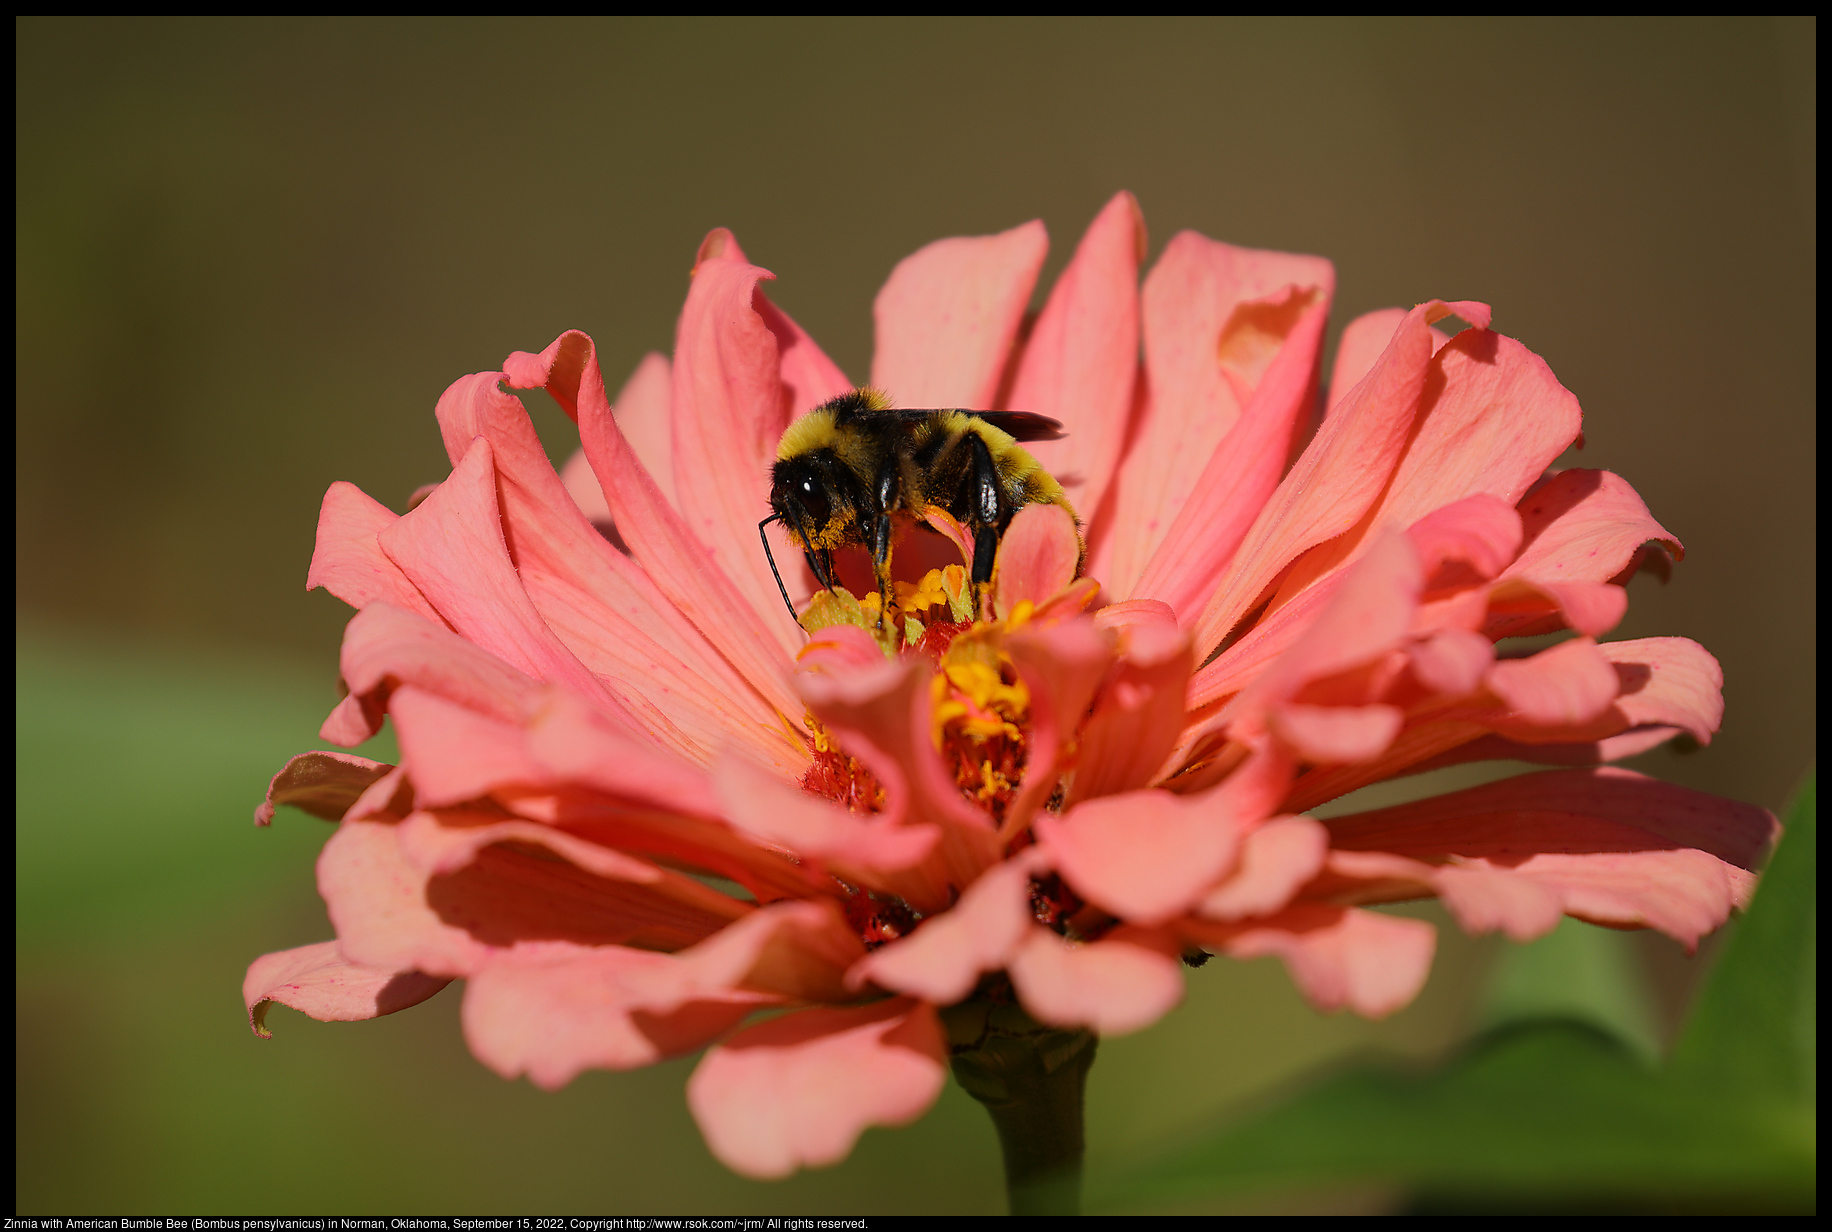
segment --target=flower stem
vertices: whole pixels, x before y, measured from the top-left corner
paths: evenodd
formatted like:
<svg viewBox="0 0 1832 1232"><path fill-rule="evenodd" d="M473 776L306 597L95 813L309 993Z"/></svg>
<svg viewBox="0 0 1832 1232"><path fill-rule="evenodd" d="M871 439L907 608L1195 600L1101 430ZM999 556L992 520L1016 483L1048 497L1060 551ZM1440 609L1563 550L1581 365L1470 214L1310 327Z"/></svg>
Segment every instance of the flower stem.
<svg viewBox="0 0 1832 1232"><path fill-rule="evenodd" d="M1038 1024L1014 1004L966 1002L944 1014L952 1048L951 1069L963 1088L989 1110L1001 1143L1011 1213L1015 1215L1079 1214L1084 1139L1083 1094L1098 1040L1086 1030L1063 1030Z"/></svg>

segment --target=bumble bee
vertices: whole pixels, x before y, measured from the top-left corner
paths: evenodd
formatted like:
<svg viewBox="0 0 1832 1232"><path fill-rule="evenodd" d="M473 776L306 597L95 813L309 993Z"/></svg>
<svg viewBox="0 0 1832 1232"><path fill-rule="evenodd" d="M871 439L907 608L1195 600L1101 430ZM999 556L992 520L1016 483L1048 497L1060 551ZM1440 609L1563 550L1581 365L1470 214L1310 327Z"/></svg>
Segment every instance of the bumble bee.
<svg viewBox="0 0 1832 1232"><path fill-rule="evenodd" d="M880 622L891 604L891 554L894 518L924 522L936 508L954 518L974 538L972 581L978 594L989 584L999 539L1015 513L1028 503L1056 504L1076 517L1060 485L1018 442L1061 438L1060 422L1029 412L891 408L888 398L877 390L859 389L828 401L791 424L783 434L772 471L771 515L759 523L760 537L771 522L782 522L824 588L835 588L833 550L855 544L869 549L880 598ZM795 610L771 555L771 567L792 617Z"/></svg>

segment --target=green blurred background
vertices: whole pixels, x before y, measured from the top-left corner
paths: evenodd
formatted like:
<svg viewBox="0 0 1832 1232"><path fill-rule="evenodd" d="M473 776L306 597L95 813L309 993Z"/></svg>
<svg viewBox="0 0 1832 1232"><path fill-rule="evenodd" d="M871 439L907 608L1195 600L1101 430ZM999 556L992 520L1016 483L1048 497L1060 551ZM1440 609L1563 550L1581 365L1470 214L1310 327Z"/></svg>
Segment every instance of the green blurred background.
<svg viewBox="0 0 1832 1232"><path fill-rule="evenodd" d="M1570 461L1618 470L1689 550L1669 585L1637 580L1619 637L1686 634L1716 653L1726 672L1726 730L1708 750L1648 754L1638 769L1778 810L1815 749L1815 21L742 21L576 22L16 21L17 1193L18 1211L985 1211L1003 1205L996 1145L987 1118L955 1089L912 1129L869 1132L847 1164L774 1186L742 1182L712 1162L684 1110L685 1061L634 1074L589 1074L555 1095L500 1081L464 1053L454 991L372 1024L328 1025L276 1010L268 1043L249 1036L237 997L244 964L260 952L329 937L310 864L329 828L290 810L258 833L249 812L285 756L310 747L332 703L342 604L301 591L324 487L345 478L394 507L446 469L430 409L447 383L576 326L593 334L613 384L649 349L667 350L697 242L721 224L779 278L769 291L855 377L869 369L871 297L896 261L926 241L1044 218L1055 242L1045 289L1095 212L1120 187L1139 196L1156 254L1177 230L1331 257L1339 275L1336 319L1433 296L1482 299L1584 401L1588 447ZM1519 961L1445 927L1433 979L1418 1004L1383 1024L1312 1015L1271 960L1192 971L1188 1004L1149 1032L1104 1043L1090 1086L1090 1168L1114 1165L1368 1049L1436 1057L1520 997ZM1571 993L1652 1050L1670 1036L1702 963L1660 939L1567 928L1528 952L1583 951ZM1390 1186L1360 1184L1264 1199L1269 1209L1380 1210L1397 1200ZM556 457L571 451L563 417L545 401L531 407Z"/></svg>

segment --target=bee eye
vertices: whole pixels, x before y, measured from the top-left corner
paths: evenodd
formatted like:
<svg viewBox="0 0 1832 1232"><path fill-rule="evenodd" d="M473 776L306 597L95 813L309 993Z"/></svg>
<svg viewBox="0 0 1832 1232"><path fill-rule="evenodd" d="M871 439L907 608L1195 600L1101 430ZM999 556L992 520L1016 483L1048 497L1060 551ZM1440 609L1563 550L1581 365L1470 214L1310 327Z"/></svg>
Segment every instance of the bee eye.
<svg viewBox="0 0 1832 1232"><path fill-rule="evenodd" d="M811 523L817 526L825 525L831 517L830 503L825 493L814 480L805 478L798 485L797 499L804 509Z"/></svg>

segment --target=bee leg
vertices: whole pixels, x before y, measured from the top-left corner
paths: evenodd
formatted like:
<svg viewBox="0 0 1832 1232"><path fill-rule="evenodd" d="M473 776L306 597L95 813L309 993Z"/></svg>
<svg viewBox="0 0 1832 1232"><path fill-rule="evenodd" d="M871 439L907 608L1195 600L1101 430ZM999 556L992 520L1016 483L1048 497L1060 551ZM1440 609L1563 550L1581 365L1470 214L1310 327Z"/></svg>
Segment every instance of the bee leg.
<svg viewBox="0 0 1832 1232"><path fill-rule="evenodd" d="M880 514L874 529L872 552L873 565L880 598L879 627L883 628L883 622L890 606L892 590L890 567L892 531L892 520L888 511Z"/></svg>
<svg viewBox="0 0 1832 1232"><path fill-rule="evenodd" d="M966 438L970 452L973 472L969 523L976 525L972 579L980 602L983 618L986 614L987 589L990 585L1003 523L998 475L988 447L978 435L970 434Z"/></svg>
<svg viewBox="0 0 1832 1232"><path fill-rule="evenodd" d="M972 578L980 619L990 619L990 584L999 544L999 533L996 526L980 526L976 533Z"/></svg>

